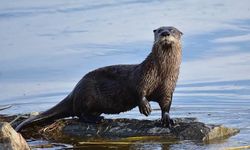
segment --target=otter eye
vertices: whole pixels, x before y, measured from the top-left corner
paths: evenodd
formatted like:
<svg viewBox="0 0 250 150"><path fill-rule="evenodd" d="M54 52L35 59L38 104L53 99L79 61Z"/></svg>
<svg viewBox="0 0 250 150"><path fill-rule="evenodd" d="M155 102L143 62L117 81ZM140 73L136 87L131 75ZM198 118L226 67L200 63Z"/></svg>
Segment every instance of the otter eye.
<svg viewBox="0 0 250 150"><path fill-rule="evenodd" d="M174 29L170 29L170 32L174 33L176 31Z"/></svg>
<svg viewBox="0 0 250 150"><path fill-rule="evenodd" d="M159 29L158 32L159 33L163 31L163 29Z"/></svg>
<svg viewBox="0 0 250 150"><path fill-rule="evenodd" d="M153 30L154 34L157 30L155 30L157 29Z"/></svg>

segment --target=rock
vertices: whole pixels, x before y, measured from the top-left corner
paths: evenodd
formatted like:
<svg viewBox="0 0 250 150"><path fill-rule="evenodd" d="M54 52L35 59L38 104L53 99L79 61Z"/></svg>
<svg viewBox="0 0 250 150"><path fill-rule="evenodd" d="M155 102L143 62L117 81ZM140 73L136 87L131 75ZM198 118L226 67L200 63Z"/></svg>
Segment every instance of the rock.
<svg viewBox="0 0 250 150"><path fill-rule="evenodd" d="M36 116L40 114L39 112L32 112L28 115L31 116Z"/></svg>
<svg viewBox="0 0 250 150"><path fill-rule="evenodd" d="M174 118L175 126L170 129L162 126L159 120L148 120L126 119L105 119L102 123L98 124L83 123L78 121L77 119L65 119L59 120L48 126L41 128L40 126L34 130L39 130L39 134L48 139L59 142L63 139L69 139L72 141L84 139L102 138L109 139L118 139L132 137L147 137L151 136L169 138L169 139L190 140L194 140L208 142L214 140L226 138L236 134L240 130L217 125L207 125L201 122L198 122L196 118ZM29 128L23 131L30 134L26 137L31 137Z"/></svg>
<svg viewBox="0 0 250 150"><path fill-rule="evenodd" d="M211 125L210 127L210 131L209 132L203 139L203 141L210 142L208 141L214 140L221 139L232 136L232 134L237 133L239 133L239 129L232 128L228 128L223 126L222 125L218 126Z"/></svg>
<svg viewBox="0 0 250 150"><path fill-rule="evenodd" d="M0 122L0 150L30 150L30 149L28 145L22 136L18 133L11 127L9 123L4 122Z"/></svg>

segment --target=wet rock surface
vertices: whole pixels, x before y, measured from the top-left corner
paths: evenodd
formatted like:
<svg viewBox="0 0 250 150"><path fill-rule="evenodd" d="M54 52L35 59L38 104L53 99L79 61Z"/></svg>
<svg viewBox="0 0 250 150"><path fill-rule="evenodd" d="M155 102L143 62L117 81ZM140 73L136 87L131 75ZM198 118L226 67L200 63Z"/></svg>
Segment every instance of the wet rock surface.
<svg viewBox="0 0 250 150"><path fill-rule="evenodd" d="M70 139L72 141L79 141L98 138L112 139L118 139L132 137L144 137L158 136L171 139L184 140L194 140L207 142L220 139L224 139L234 135L240 131L238 129L230 128L219 125L207 125L201 122L198 122L196 118L174 118L175 124L171 129L162 126L159 120L148 120L126 119L105 119L102 123L98 124L84 123L80 122L76 119L62 119L55 122L54 123L44 127L31 127L24 130L23 133L25 137L36 136L42 136L49 140L58 141L62 142L66 139ZM39 131L31 135L31 131Z"/></svg>
<svg viewBox="0 0 250 150"><path fill-rule="evenodd" d="M37 125L33 125L25 129L21 132L23 136L30 141L34 141L42 139L46 141L69 144L77 145L81 144L86 145L99 145L104 143L112 145L113 144L120 144L124 145L131 144L137 141L154 141L164 143L172 143L177 142L181 140L189 140L207 143L226 139L238 133L239 131L238 129L225 127L221 125L208 125L198 121L196 118L174 118L175 125L171 129L162 126L159 120L148 120L126 119L105 119L102 123L98 124L85 123L81 122L77 119L72 118L68 119L62 119L48 125L41 124ZM0 122L2 121L10 122L13 127L17 126L20 123L27 118L32 114L26 115L10 116L0 115ZM44 148L44 145L40 146Z"/></svg>

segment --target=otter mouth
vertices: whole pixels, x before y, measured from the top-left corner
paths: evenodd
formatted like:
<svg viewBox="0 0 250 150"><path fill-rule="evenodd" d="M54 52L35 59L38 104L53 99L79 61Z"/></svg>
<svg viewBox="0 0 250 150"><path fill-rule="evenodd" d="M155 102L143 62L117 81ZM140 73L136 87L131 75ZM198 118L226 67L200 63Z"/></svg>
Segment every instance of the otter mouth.
<svg viewBox="0 0 250 150"><path fill-rule="evenodd" d="M163 37L159 39L158 43L161 45L169 46L173 44L174 44L174 39L173 41L172 37Z"/></svg>

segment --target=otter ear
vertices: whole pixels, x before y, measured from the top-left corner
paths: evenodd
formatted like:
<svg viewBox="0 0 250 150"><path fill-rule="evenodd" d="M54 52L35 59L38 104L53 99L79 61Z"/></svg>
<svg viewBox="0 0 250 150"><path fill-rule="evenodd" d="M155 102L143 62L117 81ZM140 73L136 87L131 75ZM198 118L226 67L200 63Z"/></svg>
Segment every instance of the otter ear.
<svg viewBox="0 0 250 150"><path fill-rule="evenodd" d="M183 31L182 33L179 29L178 31L181 37L183 35Z"/></svg>

